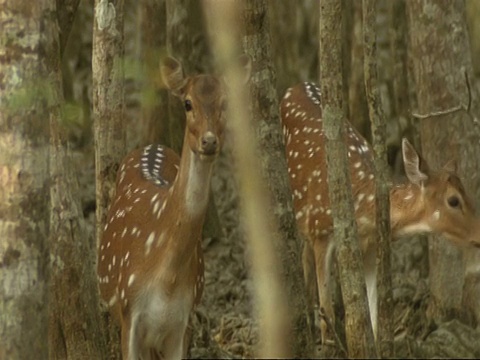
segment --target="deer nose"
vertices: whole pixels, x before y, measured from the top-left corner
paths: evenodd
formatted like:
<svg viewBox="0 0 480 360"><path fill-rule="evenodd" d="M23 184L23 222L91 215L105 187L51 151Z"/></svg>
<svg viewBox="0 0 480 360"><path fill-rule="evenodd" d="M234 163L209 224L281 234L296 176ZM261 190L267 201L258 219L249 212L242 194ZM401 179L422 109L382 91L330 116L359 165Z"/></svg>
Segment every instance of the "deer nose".
<svg viewBox="0 0 480 360"><path fill-rule="evenodd" d="M218 144L217 136L211 132L209 131L202 136L201 141L201 147L203 154L207 155L211 155L215 154L217 150Z"/></svg>

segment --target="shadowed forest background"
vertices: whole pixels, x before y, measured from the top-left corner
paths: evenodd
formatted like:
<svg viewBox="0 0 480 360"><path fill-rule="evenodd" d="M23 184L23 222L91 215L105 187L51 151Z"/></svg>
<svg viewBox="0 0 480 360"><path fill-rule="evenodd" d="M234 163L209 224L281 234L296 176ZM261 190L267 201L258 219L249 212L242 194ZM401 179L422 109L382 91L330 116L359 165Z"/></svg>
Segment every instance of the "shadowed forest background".
<svg viewBox="0 0 480 360"><path fill-rule="evenodd" d="M218 36L199 0L42 0L34 4L26 0L5 0L0 9L0 97L0 359L119 359L118 331L99 302L95 271L97 242L113 191L119 162L130 150L156 142L181 150L185 115L179 100L167 92L159 74L159 62L168 54L182 61L186 74L222 71L209 39ZM393 180L404 177L400 146L402 137L407 137L432 165L441 166L454 157L458 163L460 176L478 209L480 196L480 101L480 0L394 0L376 2L375 20L377 85L386 129L386 144L389 173ZM261 170L251 169L250 177L260 176L271 191L278 230L272 243L278 257L294 336L285 340L293 357L347 357L343 342L321 347L318 306L307 316L308 299L301 276L301 249L292 211L282 216L284 209L291 210L290 195L277 183L278 173L285 175L279 182L286 183L286 169L276 170L272 164L285 164L283 149L277 142L281 133L277 104L288 88L302 81L319 81L319 51L329 51L319 46L320 0L244 0L238 8L238 44L252 59L252 146L258 147ZM392 302L389 306L396 358L451 357L480 358L480 266L480 250L460 249L438 237L414 237L392 242L391 257ZM256 356L263 337L259 325L251 251L248 245L235 166L240 154L234 154L228 119L225 144L213 173L211 201L203 234L205 261L205 288L201 303L191 316L190 358L248 358ZM342 62L343 90L347 117L368 140L372 138L364 75L364 42L362 5L372 1L341 0L343 17Z"/></svg>

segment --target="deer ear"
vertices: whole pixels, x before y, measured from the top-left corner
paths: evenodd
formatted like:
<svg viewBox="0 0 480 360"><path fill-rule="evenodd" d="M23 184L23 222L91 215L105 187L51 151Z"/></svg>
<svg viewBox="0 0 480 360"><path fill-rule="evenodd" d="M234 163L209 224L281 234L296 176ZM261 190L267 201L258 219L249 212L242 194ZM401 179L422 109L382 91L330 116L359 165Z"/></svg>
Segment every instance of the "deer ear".
<svg viewBox="0 0 480 360"><path fill-rule="evenodd" d="M168 56L160 63L160 68L163 81L168 89L172 91L173 94L179 97L183 96L187 80L184 74L183 68L180 62L172 57Z"/></svg>
<svg viewBox="0 0 480 360"><path fill-rule="evenodd" d="M419 156L417 152L411 143L404 137L402 140L402 152L405 170L406 175L411 183L419 185L428 179L428 168L425 163L423 159Z"/></svg>
<svg viewBox="0 0 480 360"><path fill-rule="evenodd" d="M453 173L457 173L457 163L455 159L452 159L445 164L443 168L445 171Z"/></svg>
<svg viewBox="0 0 480 360"><path fill-rule="evenodd" d="M251 76L252 64L250 56L246 55L247 54L243 54L238 58L241 67L243 71L243 83L246 84L249 82Z"/></svg>

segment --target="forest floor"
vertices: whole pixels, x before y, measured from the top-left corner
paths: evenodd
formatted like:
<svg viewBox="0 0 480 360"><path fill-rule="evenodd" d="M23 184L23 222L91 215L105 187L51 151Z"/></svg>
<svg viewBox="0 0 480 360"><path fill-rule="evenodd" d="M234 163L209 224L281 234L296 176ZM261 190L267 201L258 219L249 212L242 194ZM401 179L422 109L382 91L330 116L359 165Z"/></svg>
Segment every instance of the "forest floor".
<svg viewBox="0 0 480 360"><path fill-rule="evenodd" d="M227 148L217 161L212 183L212 189L224 234L217 238L207 238L203 240L205 263L205 287L201 303L196 309L191 319L192 336L189 355L193 358L249 358L254 357L258 336L257 325L255 319L252 282L249 271L249 258L241 232L238 192L232 173L232 159ZM404 239L394 242L392 251L393 291L395 307L393 315L396 340L395 345L397 357L407 358L439 357L456 358L480 358L480 332L455 320L438 326L431 324L427 321L426 312L429 294L428 289L426 250L425 242L419 239ZM93 156L90 150L89 154L75 152L78 169L82 169L79 179L82 190L82 201L85 208L91 208L87 215L88 229L93 232L94 213L91 206L95 198L93 181L94 177L94 167ZM317 341L317 357L346 357L336 345L322 349ZM316 339L319 338L318 322Z"/></svg>

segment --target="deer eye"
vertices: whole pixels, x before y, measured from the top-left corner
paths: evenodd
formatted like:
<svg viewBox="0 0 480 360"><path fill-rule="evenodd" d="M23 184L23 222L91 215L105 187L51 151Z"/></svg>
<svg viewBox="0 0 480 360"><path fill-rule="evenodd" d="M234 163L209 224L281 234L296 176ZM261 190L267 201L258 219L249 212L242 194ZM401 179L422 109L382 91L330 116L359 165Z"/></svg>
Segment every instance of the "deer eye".
<svg viewBox="0 0 480 360"><path fill-rule="evenodd" d="M186 101L185 99L184 106L186 111L188 112L192 110L192 105L191 101L187 99Z"/></svg>
<svg viewBox="0 0 480 360"><path fill-rule="evenodd" d="M461 207L460 206L460 201L458 197L456 196L452 196L448 198L447 201L450 207L455 208Z"/></svg>

